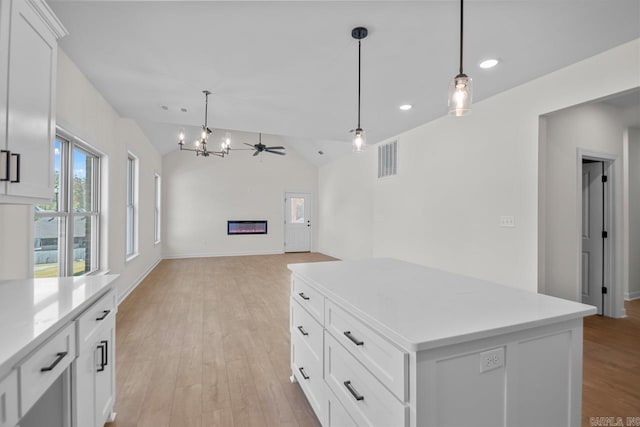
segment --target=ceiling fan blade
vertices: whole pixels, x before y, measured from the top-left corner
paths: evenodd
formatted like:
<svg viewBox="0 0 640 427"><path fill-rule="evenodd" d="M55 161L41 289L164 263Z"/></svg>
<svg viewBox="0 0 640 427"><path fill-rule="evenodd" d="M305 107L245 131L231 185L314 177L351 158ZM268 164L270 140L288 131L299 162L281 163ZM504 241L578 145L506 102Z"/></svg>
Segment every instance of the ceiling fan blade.
<svg viewBox="0 0 640 427"><path fill-rule="evenodd" d="M265 149L265 151L271 153L281 155L286 155L286 153L277 151L272 151L268 149Z"/></svg>
<svg viewBox="0 0 640 427"><path fill-rule="evenodd" d="M285 149L285 147L281 146L273 146L269 147L266 147L266 149Z"/></svg>
<svg viewBox="0 0 640 427"><path fill-rule="evenodd" d="M254 156L256 156L261 152L256 150L254 154L252 155Z"/></svg>
<svg viewBox="0 0 640 427"><path fill-rule="evenodd" d="M254 145L247 143L243 143L246 145L251 147L255 149L256 147Z"/></svg>

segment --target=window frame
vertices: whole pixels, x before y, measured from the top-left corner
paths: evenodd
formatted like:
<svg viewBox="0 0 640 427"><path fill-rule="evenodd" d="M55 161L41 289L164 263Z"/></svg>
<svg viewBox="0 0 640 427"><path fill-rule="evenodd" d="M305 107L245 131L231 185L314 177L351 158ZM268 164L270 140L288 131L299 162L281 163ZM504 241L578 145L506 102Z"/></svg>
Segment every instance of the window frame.
<svg viewBox="0 0 640 427"><path fill-rule="evenodd" d="M129 150L127 155L126 170L125 209L125 261L128 262L136 258L139 254L138 248L139 238L138 214L139 208L138 198L139 194L139 158ZM131 251L128 250L131 245Z"/></svg>
<svg viewBox="0 0 640 427"><path fill-rule="evenodd" d="M154 175L154 244L161 244L161 225L162 213L161 209L162 195L161 193L162 189L162 179L160 174L156 172Z"/></svg>
<svg viewBox="0 0 640 427"><path fill-rule="evenodd" d="M76 276L92 275L100 271L101 267L101 258L100 254L101 242L101 183L103 154L81 139L61 128L57 127L54 142L60 141L60 173L57 206L57 211L34 211L34 221L43 218L55 218L59 221L57 238L58 242L58 277L76 277L74 273L74 259L75 219L81 217L92 217L90 247L90 265L92 269ZM94 159L91 172L91 210L80 212L75 211L73 207L74 170L74 153L77 149ZM34 253L37 246L36 236L34 234ZM34 276L35 274L35 258L34 261Z"/></svg>

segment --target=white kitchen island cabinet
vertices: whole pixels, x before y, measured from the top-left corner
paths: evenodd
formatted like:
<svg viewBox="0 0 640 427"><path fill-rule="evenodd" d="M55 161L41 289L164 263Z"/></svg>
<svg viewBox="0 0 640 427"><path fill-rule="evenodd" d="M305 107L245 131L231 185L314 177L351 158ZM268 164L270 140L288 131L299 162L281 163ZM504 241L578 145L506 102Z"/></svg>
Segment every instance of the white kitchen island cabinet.
<svg viewBox="0 0 640 427"><path fill-rule="evenodd" d="M371 259L359 261L337 261L288 265L292 272L291 293L291 381L298 381L323 426L353 426L415 427L512 426L578 427L581 421L582 347L582 317L597 313L594 307L391 259Z"/></svg>

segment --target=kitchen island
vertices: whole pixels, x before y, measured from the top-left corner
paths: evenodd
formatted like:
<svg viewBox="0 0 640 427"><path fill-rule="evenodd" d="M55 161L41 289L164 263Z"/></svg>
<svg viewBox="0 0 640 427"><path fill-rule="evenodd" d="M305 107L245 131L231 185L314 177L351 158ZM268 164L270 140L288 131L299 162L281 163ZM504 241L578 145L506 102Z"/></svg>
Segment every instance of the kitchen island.
<svg viewBox="0 0 640 427"><path fill-rule="evenodd" d="M322 424L326 426L366 426L580 426L582 367L582 317L596 313L595 307L391 259L370 259L359 261L337 261L288 265L292 272L291 293L291 355L292 381L298 381Z"/></svg>
<svg viewBox="0 0 640 427"><path fill-rule="evenodd" d="M19 423L21 427L40 426L101 426L111 416L115 395L115 330L116 300L114 284L117 275L94 276L0 281L0 403L0 427L12 427Z"/></svg>

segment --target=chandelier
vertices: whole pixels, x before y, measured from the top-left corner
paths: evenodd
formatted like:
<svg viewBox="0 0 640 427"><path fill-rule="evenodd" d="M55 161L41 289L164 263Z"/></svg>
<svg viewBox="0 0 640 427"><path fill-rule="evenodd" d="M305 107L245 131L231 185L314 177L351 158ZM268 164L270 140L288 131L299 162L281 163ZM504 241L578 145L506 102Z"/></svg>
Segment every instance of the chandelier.
<svg viewBox="0 0 640 427"><path fill-rule="evenodd" d="M229 154L231 149L231 135L227 132L222 139L220 146L220 151L210 150L207 146L209 136L212 132L210 128L209 129L207 124L208 108L208 98L211 92L205 89L203 92L205 96L205 111L204 124L202 127L200 138L194 141L195 148L185 148L184 145L185 136L184 129L180 129L178 144L180 150L188 151L192 151L196 153L196 156L202 156L207 157L211 155L222 157Z"/></svg>

